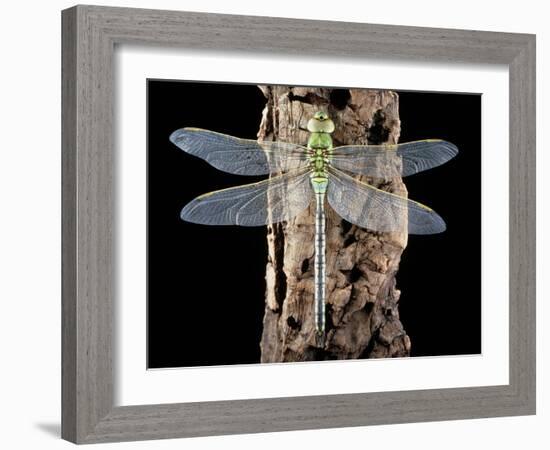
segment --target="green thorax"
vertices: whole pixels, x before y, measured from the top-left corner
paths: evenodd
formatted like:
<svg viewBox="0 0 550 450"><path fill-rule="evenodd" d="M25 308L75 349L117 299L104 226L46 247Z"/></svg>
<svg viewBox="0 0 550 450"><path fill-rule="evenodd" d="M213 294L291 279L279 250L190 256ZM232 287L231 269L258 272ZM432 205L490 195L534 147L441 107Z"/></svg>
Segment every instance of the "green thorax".
<svg viewBox="0 0 550 450"><path fill-rule="evenodd" d="M317 112L314 116L308 123L307 127L311 134L310 135L307 146L310 152L309 157L312 170L311 181L314 192L318 194L325 194L328 183L328 177L327 166L330 162L332 149L332 141L331 134L334 130L334 124L325 112Z"/></svg>

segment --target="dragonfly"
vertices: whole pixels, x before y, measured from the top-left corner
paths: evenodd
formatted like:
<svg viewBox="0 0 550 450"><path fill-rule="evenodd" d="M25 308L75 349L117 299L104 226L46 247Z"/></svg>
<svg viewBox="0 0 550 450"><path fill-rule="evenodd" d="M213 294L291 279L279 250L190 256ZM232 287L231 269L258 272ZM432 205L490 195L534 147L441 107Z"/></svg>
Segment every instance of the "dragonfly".
<svg viewBox="0 0 550 450"><path fill-rule="evenodd" d="M435 234L445 231L446 225L443 219L429 207L400 195L382 190L356 177L360 175L389 180L414 174L439 166L459 154L457 147L446 140L430 139L394 144L368 145L345 145L334 147L331 135L336 126L325 111L318 111L307 122L309 137L306 145L285 142L244 139L199 128L184 128L174 131L170 136L170 141L189 154L201 158L217 169L232 174L253 176L270 175L266 180L206 193L197 197L182 208L181 219L195 224L218 225L262 226L290 220L306 209L315 200L314 269L314 310L315 330L320 337L325 335L326 276L326 225L325 200L341 218L362 228L377 232L406 232L410 234Z"/></svg>

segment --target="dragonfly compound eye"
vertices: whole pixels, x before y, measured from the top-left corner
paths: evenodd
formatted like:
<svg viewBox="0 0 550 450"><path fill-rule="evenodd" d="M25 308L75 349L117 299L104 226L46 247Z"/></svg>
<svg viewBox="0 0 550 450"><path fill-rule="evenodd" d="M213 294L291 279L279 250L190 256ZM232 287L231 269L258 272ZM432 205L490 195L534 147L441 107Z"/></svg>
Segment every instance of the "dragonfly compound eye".
<svg viewBox="0 0 550 450"><path fill-rule="evenodd" d="M317 112L309 121L307 125L308 131L314 133L332 133L334 130L334 125L333 121L329 118L327 113L321 112Z"/></svg>

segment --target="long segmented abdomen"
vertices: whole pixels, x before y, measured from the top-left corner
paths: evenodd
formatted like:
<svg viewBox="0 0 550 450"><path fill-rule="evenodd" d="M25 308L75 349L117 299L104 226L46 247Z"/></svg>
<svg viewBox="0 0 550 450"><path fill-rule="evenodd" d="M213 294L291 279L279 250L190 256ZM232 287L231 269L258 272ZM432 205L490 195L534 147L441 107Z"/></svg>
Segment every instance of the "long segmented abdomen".
<svg viewBox="0 0 550 450"><path fill-rule="evenodd" d="M326 263L325 259L326 247L325 236L326 220L324 208L324 203L325 193L316 193L315 236L314 278L315 288L315 318L316 330L318 334L323 334L325 330L325 295L326 273Z"/></svg>

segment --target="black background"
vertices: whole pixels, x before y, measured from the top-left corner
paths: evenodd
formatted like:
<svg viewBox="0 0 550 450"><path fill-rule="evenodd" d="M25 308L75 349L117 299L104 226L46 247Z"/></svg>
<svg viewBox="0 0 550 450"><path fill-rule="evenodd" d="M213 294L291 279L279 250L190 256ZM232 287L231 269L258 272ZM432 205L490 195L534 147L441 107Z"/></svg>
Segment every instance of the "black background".
<svg viewBox="0 0 550 450"><path fill-rule="evenodd" d="M265 287L264 279L267 249L265 227L225 227L197 225L184 222L179 218L180 209L195 197L208 191L255 181L261 178L230 175L215 169L202 160L185 153L169 142L168 137L176 129L188 126L203 128L255 140L265 100L256 85L217 84L159 80L148 80L148 364L150 368L254 363L259 362ZM412 356L475 354L481 352L481 101L480 95L407 92L397 91L399 95L401 126L400 142L437 137L453 142L461 151L456 158L442 166L404 179L411 198L434 208L447 222L447 232L438 235L410 236L396 281L401 292L400 309L401 320L412 342Z"/></svg>

